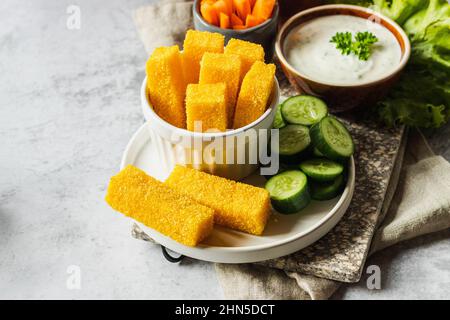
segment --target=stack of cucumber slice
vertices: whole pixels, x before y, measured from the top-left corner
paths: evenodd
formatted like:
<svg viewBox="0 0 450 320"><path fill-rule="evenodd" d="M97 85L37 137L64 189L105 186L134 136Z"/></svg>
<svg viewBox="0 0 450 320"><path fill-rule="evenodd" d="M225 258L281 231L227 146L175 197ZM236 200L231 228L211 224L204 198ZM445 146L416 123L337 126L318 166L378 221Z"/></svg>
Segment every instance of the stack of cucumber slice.
<svg viewBox="0 0 450 320"><path fill-rule="evenodd" d="M298 95L290 98L278 106L273 125L274 128L279 129L279 148L271 151L279 154L281 164L279 173L269 179L264 187L270 192L272 206L281 213L287 214L296 213L307 206L311 199L318 200L328 200L337 196L344 189L346 178L345 171L347 162L354 152L354 145L351 135L343 124L336 118L328 114L327 105L319 98L306 95Z"/></svg>

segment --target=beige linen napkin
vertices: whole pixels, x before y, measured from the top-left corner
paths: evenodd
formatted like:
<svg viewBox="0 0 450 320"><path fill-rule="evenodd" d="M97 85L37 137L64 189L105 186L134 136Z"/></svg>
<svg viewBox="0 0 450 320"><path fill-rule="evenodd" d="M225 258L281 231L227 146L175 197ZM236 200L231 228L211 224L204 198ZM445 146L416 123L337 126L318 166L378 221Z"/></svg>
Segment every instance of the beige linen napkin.
<svg viewBox="0 0 450 320"><path fill-rule="evenodd" d="M397 192L391 192L392 200L383 223L379 228L373 239L371 253L397 243L420 235L445 229L450 227L450 164L442 157L434 155L420 132L414 130L409 137L403 168L400 172L400 161L397 171L392 174L400 174ZM285 271L249 264L233 265L221 264L216 264L218 278L223 289L225 298L234 299L328 299L342 283L303 274ZM133 17L141 38L149 54L157 46L178 44L181 46L185 31L192 25L191 2L170 1L166 1L140 8L135 11ZM140 235L139 229L134 229L133 233L135 237L150 241L145 235ZM389 199L384 202L389 204Z"/></svg>

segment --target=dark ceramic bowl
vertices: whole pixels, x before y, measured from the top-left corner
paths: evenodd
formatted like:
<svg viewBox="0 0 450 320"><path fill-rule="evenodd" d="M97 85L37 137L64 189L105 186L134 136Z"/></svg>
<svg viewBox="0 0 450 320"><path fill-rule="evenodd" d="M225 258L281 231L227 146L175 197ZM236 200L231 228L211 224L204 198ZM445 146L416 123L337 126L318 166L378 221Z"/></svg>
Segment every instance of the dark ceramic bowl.
<svg viewBox="0 0 450 320"><path fill-rule="evenodd" d="M361 106L369 106L381 99L398 79L409 58L411 50L409 39L400 26L390 19L370 9L358 6L348 5L326 5L316 7L300 12L289 19L283 26L278 35L276 43L276 53L280 61L283 70L290 82L297 90L300 94L308 94L317 96L326 101L331 111L336 112L346 111ZM395 36L401 49L401 58L398 64L384 77L373 81L354 85L339 85L327 83L327 78L322 81L313 80L296 69L288 63L284 52L285 42L288 34L296 27L310 20L320 17L330 15L351 15L367 19L380 24L386 28Z"/></svg>
<svg viewBox="0 0 450 320"><path fill-rule="evenodd" d="M277 3L273 10L272 17L261 24L254 27L242 30L223 29L210 24L204 20L200 12L200 0L195 0L193 7L193 17L194 25L196 30L220 33L225 36L225 44L230 40L228 39L234 38L261 44L265 51L266 62L270 62L273 57L278 21L278 15L279 9Z"/></svg>

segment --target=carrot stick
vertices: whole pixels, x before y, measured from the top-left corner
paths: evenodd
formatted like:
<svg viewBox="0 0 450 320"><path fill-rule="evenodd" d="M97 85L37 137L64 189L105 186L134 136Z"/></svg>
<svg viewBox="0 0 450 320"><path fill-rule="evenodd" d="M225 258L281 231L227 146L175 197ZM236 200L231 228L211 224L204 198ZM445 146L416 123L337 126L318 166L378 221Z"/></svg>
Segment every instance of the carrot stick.
<svg viewBox="0 0 450 320"><path fill-rule="evenodd" d="M233 7L233 0L224 0L226 4L229 11L228 13L227 13L230 18L233 12L234 12Z"/></svg>
<svg viewBox="0 0 450 320"><path fill-rule="evenodd" d="M206 3L210 5L212 5L218 0L202 0L201 3L201 4Z"/></svg>
<svg viewBox="0 0 450 320"><path fill-rule="evenodd" d="M252 11L252 15L254 16L265 20L270 18L275 4L275 0L256 0Z"/></svg>
<svg viewBox="0 0 450 320"><path fill-rule="evenodd" d="M241 21L245 21L247 14L249 14L251 13L251 9L249 0L233 0L233 4L238 16L243 20Z"/></svg>
<svg viewBox="0 0 450 320"><path fill-rule="evenodd" d="M244 25L244 23L237 15L233 13L231 16L231 24L232 26L239 25Z"/></svg>
<svg viewBox="0 0 450 320"><path fill-rule="evenodd" d="M253 16L252 14L248 14L246 18L246 21L245 26L248 28L254 27L254 26L258 25L264 21L266 20Z"/></svg>
<svg viewBox="0 0 450 320"><path fill-rule="evenodd" d="M244 25L234 25L233 28L235 30L241 30L246 29L246 26Z"/></svg>
<svg viewBox="0 0 450 320"><path fill-rule="evenodd" d="M213 4L214 8L219 15L220 17L220 13L225 13L223 14L229 15L231 14L231 10L228 6L226 1L224 0L218 0Z"/></svg>
<svg viewBox="0 0 450 320"><path fill-rule="evenodd" d="M219 24L219 20L218 15L213 5L212 5L207 2L202 2L201 5L200 10L203 18L210 24L218 26Z"/></svg>
<svg viewBox="0 0 450 320"><path fill-rule="evenodd" d="M228 15L224 13L221 12L220 15L220 28L224 29L228 29L230 26L230 19Z"/></svg>

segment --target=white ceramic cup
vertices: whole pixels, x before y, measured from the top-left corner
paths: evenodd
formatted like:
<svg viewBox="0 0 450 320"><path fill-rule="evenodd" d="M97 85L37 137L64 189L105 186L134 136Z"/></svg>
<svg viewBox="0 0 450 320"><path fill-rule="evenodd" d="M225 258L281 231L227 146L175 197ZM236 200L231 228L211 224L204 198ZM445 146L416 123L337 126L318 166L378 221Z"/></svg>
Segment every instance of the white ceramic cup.
<svg viewBox="0 0 450 320"><path fill-rule="evenodd" d="M259 144L263 145L269 136L279 99L279 88L278 81L274 77L274 84L271 96L271 101L265 113L255 121L239 129L228 130L224 132L205 133L188 131L174 126L159 117L153 109L148 97L147 84L147 76L141 85L141 103L144 116L149 123L152 131L151 136L158 147L159 156L168 167L180 164L216 175L235 180L240 180L251 174L259 167L261 151Z"/></svg>

